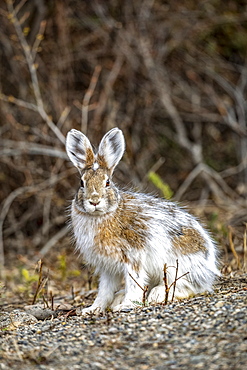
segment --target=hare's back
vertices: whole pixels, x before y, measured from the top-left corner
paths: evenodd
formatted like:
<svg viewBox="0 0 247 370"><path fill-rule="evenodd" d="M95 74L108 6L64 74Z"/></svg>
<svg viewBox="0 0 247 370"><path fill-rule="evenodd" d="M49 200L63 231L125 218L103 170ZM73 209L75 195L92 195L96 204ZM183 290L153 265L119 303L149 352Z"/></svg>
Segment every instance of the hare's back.
<svg viewBox="0 0 247 370"><path fill-rule="evenodd" d="M186 255L201 252L206 255L209 250L214 250L215 246L208 231L200 224L196 218L175 202L170 201L150 195L135 193L126 193L124 197L126 206L126 210L132 210L132 215L145 225L147 232L152 243L162 244L170 247L178 253Z"/></svg>

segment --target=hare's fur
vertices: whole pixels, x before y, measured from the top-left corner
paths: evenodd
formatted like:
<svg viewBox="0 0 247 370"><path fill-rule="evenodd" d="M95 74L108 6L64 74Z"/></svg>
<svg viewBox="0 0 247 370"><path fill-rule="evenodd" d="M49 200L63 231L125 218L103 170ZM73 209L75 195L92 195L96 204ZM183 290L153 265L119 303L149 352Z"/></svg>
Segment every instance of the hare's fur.
<svg viewBox="0 0 247 370"><path fill-rule="evenodd" d="M175 280L177 260L178 262L177 278L187 273L189 274L176 281L175 298L185 298L191 295L212 290L212 285L219 272L217 266L217 249L209 234L198 222L195 218L173 202L143 194L118 190L112 182L111 177L115 167L123 155L125 147L123 135L119 129L114 128L105 135L100 144L98 152L94 154L92 147L87 137L78 131L72 130L68 133L66 147L68 155L81 174L81 187L72 203L71 216L76 246L86 262L95 268L95 273L99 275L99 287L98 294L92 306L83 310L84 312L103 311L109 306L115 310L132 307L138 302L142 301L143 291L140 287L148 286L147 296L150 302L161 302L165 298L164 275L164 267L166 263L168 286ZM116 295L124 281L125 285L123 294Z"/></svg>

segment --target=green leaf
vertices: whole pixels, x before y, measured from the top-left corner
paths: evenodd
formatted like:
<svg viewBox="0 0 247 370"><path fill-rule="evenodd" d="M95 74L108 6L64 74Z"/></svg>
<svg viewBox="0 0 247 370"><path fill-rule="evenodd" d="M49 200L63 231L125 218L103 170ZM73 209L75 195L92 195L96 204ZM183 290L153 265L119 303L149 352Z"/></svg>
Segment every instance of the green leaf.
<svg viewBox="0 0 247 370"><path fill-rule="evenodd" d="M173 192L169 185L163 181L159 175L152 171L151 170L148 174L148 178L153 184L156 187L161 191L164 198L169 199L173 196Z"/></svg>
<svg viewBox="0 0 247 370"><path fill-rule="evenodd" d="M21 272L22 276L26 282L29 282L30 280L30 275L28 270L24 268L22 268Z"/></svg>

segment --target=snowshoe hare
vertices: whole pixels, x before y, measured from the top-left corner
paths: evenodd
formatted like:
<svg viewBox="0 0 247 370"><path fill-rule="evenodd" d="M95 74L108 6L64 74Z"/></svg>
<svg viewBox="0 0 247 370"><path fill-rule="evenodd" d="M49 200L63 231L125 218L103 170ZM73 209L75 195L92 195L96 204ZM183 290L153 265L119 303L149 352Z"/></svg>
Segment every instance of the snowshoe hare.
<svg viewBox="0 0 247 370"><path fill-rule="evenodd" d="M95 268L95 273L99 275L99 285L98 294L92 306L81 310L84 312L103 311L108 307L118 310L134 307L137 302L142 302L143 291L140 287L148 286L147 296L149 302L163 302L165 297L164 274L164 265L167 265L167 281L169 286L173 283L176 275L176 264L178 260L177 277L189 273L176 281L175 298L185 298L198 293L212 290L212 285L219 272L217 266L217 249L209 234L198 222L195 218L173 202L136 192L119 190L112 181L112 175L115 168L121 159L125 149L125 143L122 131L117 128L112 128L101 140L97 153L95 153L87 137L82 133L74 129L67 134L66 145L67 154L74 165L78 168L81 178L80 187L72 203L71 210L71 216L76 246L86 262ZM125 286L121 302L116 305L116 295L123 281ZM171 300L172 288L167 298Z"/></svg>

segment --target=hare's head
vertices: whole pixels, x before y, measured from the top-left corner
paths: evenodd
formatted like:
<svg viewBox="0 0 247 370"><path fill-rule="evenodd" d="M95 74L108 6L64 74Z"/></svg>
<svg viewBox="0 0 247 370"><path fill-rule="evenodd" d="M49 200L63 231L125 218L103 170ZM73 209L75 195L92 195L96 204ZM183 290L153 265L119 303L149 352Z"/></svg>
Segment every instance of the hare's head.
<svg viewBox="0 0 247 370"><path fill-rule="evenodd" d="M69 158L79 171L81 176L81 181L80 188L75 199L75 204L78 211L94 215L100 215L111 212L117 208L119 200L119 194L111 179L114 169L121 159L125 149L125 143L122 131L117 128L114 128L107 133L102 139L99 146L98 152L94 153L93 149L87 137L79 131L73 129L67 134L66 143L66 148Z"/></svg>

